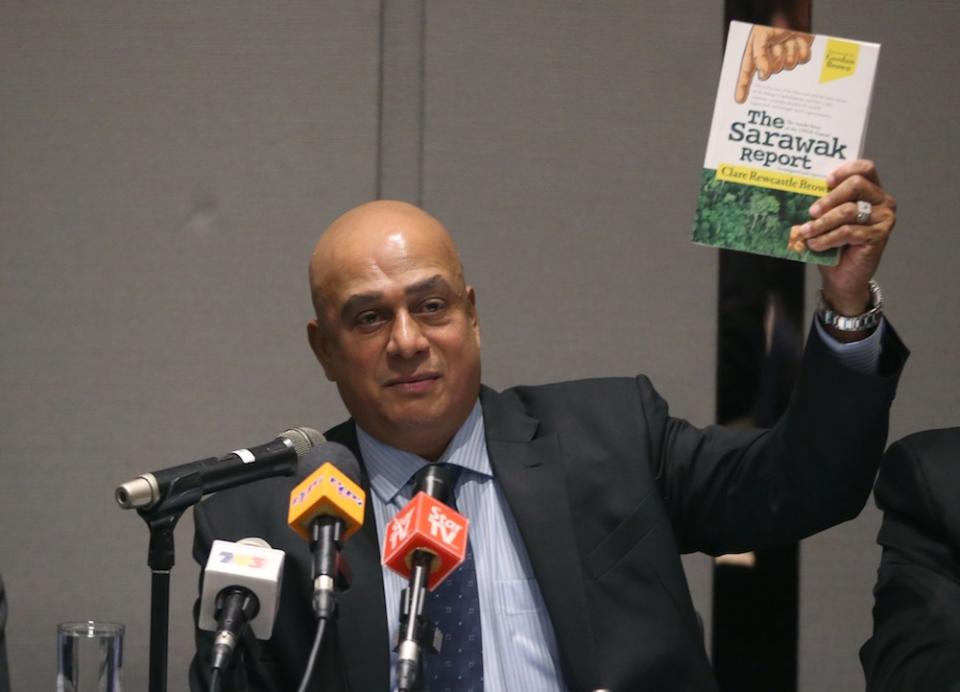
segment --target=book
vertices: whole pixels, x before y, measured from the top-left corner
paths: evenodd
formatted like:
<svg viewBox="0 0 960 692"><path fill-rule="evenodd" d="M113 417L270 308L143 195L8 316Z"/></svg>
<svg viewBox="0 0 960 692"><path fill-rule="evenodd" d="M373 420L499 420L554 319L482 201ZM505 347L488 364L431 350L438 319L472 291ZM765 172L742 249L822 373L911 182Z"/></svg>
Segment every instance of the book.
<svg viewBox="0 0 960 692"><path fill-rule="evenodd" d="M810 220L809 207L827 192L826 174L841 164L861 157L880 44L806 33L733 21L730 25L702 173L693 237L695 243L812 263L833 265L839 261L839 249L813 253L798 236L797 227Z"/></svg>

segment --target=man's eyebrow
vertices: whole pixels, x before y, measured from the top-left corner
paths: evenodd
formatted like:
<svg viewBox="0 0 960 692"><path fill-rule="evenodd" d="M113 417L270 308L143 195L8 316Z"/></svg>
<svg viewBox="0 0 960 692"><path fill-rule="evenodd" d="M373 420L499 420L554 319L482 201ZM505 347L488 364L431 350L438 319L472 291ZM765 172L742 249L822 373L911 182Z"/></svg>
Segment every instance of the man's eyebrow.
<svg viewBox="0 0 960 692"><path fill-rule="evenodd" d="M360 293L351 295L344 303L341 309L340 314L342 319L348 318L352 312L356 310L361 306L365 304L377 301L384 296L382 292L373 291L373 292Z"/></svg>
<svg viewBox="0 0 960 692"><path fill-rule="evenodd" d="M362 306L380 300L384 293L377 291L352 294L344 303L340 313L344 319ZM449 282L442 275L438 274L413 283L404 289L405 295L410 295L440 289L451 289Z"/></svg>
<svg viewBox="0 0 960 692"><path fill-rule="evenodd" d="M410 295L415 293L419 293L437 289L450 289L450 285L442 275L438 274L412 284L405 289L405 294Z"/></svg>

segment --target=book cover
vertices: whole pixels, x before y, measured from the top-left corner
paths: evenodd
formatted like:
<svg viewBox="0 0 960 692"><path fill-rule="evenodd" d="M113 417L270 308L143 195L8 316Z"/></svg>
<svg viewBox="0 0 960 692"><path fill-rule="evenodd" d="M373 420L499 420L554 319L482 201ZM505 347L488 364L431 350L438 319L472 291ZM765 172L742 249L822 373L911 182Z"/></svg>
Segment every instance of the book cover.
<svg viewBox="0 0 960 692"><path fill-rule="evenodd" d="M880 45L733 21L730 25L701 180L693 237L695 243L819 264L837 264L840 251L811 252L797 234L795 228L809 220L809 206L827 191L825 175L841 164L861 156Z"/></svg>

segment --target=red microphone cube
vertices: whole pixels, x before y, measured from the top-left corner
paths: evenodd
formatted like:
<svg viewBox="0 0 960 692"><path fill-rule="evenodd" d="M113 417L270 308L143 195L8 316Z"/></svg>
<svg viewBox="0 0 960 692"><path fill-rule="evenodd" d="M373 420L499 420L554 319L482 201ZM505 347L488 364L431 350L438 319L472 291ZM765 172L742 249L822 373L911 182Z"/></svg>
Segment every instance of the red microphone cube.
<svg viewBox="0 0 960 692"><path fill-rule="evenodd" d="M387 524L382 563L407 579L412 572L411 561L415 550L424 550L434 556L427 584L431 591L462 563L466 554L469 520L454 509L421 491Z"/></svg>

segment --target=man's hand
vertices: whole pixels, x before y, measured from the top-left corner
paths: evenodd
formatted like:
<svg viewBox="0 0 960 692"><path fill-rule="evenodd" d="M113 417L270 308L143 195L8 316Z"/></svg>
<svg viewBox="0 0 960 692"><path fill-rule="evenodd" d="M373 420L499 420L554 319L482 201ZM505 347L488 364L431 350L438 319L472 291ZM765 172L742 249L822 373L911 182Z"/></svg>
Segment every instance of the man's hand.
<svg viewBox="0 0 960 692"><path fill-rule="evenodd" d="M754 26L747 40L741 62L739 77L736 88L735 99L736 103L744 103L747 98L754 73L755 71L761 80L766 80L770 75L786 70L792 70L795 66L808 62L810 58L810 46L814 37L809 34L784 29L759 26Z"/></svg>
<svg viewBox="0 0 960 692"><path fill-rule="evenodd" d="M896 201L882 188L874 162L867 160L854 160L835 169L825 179L830 191L811 206L810 213L813 220L800 227L799 231L810 250L821 251L844 246L838 265L831 267L820 266L824 299L834 310L843 315L852 316L863 313L870 304L869 282L879 265L882 254L896 220ZM870 217L865 224L856 223L857 201L863 200L873 205Z"/></svg>

